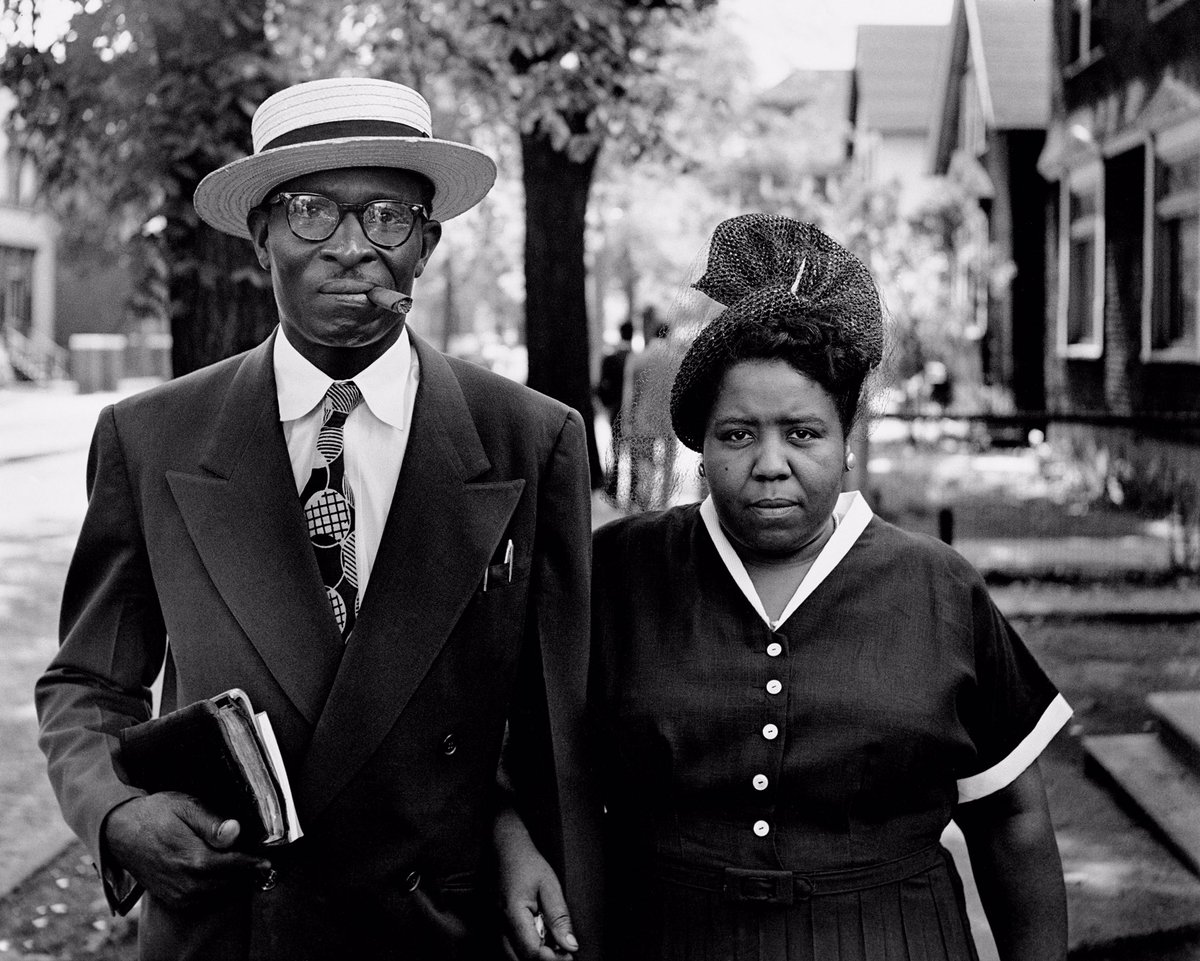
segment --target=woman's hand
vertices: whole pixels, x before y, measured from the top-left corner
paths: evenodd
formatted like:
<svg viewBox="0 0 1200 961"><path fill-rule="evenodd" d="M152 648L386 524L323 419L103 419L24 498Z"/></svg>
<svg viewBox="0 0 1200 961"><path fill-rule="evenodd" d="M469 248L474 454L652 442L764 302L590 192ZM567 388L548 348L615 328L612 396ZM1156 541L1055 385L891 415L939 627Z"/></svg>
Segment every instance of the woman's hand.
<svg viewBox="0 0 1200 961"><path fill-rule="evenodd" d="M554 871L535 846L524 824L515 811L508 809L496 817L494 840L499 868L500 895L506 930L504 941L505 951L511 961L566 961L579 946L572 930L572 924L559 880Z"/></svg>
<svg viewBox="0 0 1200 961"><path fill-rule="evenodd" d="M1067 956L1067 919L1065 891L1061 863L1038 765L1036 761L1012 783L996 793L958 807L954 816L966 839L975 881L1002 960L1007 961L1063 961Z"/></svg>

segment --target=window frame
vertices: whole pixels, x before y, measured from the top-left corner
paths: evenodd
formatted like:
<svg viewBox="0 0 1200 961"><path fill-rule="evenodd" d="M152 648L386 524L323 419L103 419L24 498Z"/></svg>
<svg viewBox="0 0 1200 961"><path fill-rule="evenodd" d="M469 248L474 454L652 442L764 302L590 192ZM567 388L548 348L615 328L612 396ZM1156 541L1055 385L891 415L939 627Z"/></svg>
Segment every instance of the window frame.
<svg viewBox="0 0 1200 961"><path fill-rule="evenodd" d="M1146 0L1148 16L1151 22L1156 22L1165 17L1176 9L1190 2L1190 0Z"/></svg>
<svg viewBox="0 0 1200 961"><path fill-rule="evenodd" d="M1148 136L1145 143L1143 242L1143 276L1140 360L1151 363L1200 363L1200 280L1195 291L1196 307L1191 318L1192 343L1156 347L1153 342L1155 314L1160 294L1159 267L1161 224L1181 211L1195 211L1197 215L1196 231L1200 232L1200 186L1174 196L1161 194L1161 181L1164 166L1190 161L1200 165L1200 117Z"/></svg>
<svg viewBox="0 0 1200 961"><path fill-rule="evenodd" d="M1069 52L1070 57L1064 68L1064 75L1068 77L1076 75L1097 60L1104 56L1104 49L1102 44L1092 42L1092 30L1094 16L1105 0L1068 0L1069 16L1074 17L1078 10L1079 20L1078 44L1074 43L1075 38L1068 24L1068 41L1072 43Z"/></svg>
<svg viewBox="0 0 1200 961"><path fill-rule="evenodd" d="M1056 344L1059 357L1093 360L1102 358L1104 347L1105 279L1105 259L1104 169L1102 160L1098 159L1065 171L1060 184L1059 210L1058 291ZM1071 213L1071 196L1086 191L1094 193L1095 212L1089 217L1092 241L1092 288L1090 300L1090 335L1088 339L1072 343L1067 339L1071 305L1071 243L1073 236Z"/></svg>

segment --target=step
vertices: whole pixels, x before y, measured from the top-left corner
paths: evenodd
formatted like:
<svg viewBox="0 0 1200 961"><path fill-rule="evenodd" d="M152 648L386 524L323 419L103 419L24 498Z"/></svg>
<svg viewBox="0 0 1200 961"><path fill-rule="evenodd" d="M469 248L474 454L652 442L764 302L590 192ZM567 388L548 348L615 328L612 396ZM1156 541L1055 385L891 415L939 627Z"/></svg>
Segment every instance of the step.
<svg viewBox="0 0 1200 961"><path fill-rule="evenodd" d="M1129 734L1084 737L1085 769L1089 775L1108 782L1128 805L1145 818L1145 823L1190 870L1200 876L1200 775L1173 755L1154 734Z"/></svg>
<svg viewBox="0 0 1200 961"><path fill-rule="evenodd" d="M1174 692L1156 692L1148 695L1146 701L1159 724L1159 735L1165 745L1194 770L1200 773L1200 691L1191 690Z"/></svg>

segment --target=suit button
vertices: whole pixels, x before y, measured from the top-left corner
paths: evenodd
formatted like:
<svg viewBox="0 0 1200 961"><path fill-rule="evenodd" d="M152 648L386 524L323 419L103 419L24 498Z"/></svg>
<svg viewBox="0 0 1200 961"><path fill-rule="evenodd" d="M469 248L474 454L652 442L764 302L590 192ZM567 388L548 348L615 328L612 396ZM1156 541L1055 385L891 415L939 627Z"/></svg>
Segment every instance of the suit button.
<svg viewBox="0 0 1200 961"><path fill-rule="evenodd" d="M780 693L782 689L781 681L777 679L772 679L767 682L766 687L767 692L772 695L776 695Z"/></svg>
<svg viewBox="0 0 1200 961"><path fill-rule="evenodd" d="M406 876L406 883L408 891L411 892L415 891L418 887L420 883L420 876L418 872L412 871Z"/></svg>
<svg viewBox="0 0 1200 961"><path fill-rule="evenodd" d="M752 779L753 788L758 791L763 791L769 786L769 780L767 776L763 774L756 774Z"/></svg>
<svg viewBox="0 0 1200 961"><path fill-rule="evenodd" d="M753 831L756 836L763 837L770 833L770 827L767 821L763 820L757 820L753 826Z"/></svg>
<svg viewBox="0 0 1200 961"><path fill-rule="evenodd" d="M766 652L769 657L778 657L783 651L782 645L777 642L772 642L767 645Z"/></svg>
<svg viewBox="0 0 1200 961"><path fill-rule="evenodd" d="M777 738L779 731L778 727L773 723L769 723L763 726L762 733L765 739L770 740Z"/></svg>
<svg viewBox="0 0 1200 961"><path fill-rule="evenodd" d="M453 733L445 736L442 742L442 751L447 756L453 755L457 749L457 744Z"/></svg>

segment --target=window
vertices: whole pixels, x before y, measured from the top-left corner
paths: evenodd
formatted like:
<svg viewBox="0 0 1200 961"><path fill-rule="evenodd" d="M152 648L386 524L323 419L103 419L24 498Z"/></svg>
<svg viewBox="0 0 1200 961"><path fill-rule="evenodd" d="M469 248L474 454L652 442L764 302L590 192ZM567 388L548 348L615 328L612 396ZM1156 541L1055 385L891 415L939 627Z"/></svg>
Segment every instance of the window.
<svg viewBox="0 0 1200 961"><path fill-rule="evenodd" d="M1068 63L1085 64L1102 54L1103 31L1102 0L1070 0L1070 18L1068 42Z"/></svg>
<svg viewBox="0 0 1200 961"><path fill-rule="evenodd" d="M1070 172L1061 184L1060 205L1058 344L1062 356L1094 359L1101 356L1104 306L1104 248L1103 181L1101 165L1097 162Z"/></svg>
<svg viewBox="0 0 1200 961"><path fill-rule="evenodd" d="M1200 185L1200 134L1193 123L1191 130L1173 132L1148 145L1146 186L1145 275L1148 279L1143 296L1143 360L1200 362Z"/></svg>
<svg viewBox="0 0 1200 961"><path fill-rule="evenodd" d="M33 250L0 245L0 324L28 335L32 329L32 297L34 262L35 254Z"/></svg>

